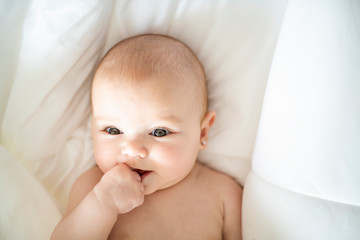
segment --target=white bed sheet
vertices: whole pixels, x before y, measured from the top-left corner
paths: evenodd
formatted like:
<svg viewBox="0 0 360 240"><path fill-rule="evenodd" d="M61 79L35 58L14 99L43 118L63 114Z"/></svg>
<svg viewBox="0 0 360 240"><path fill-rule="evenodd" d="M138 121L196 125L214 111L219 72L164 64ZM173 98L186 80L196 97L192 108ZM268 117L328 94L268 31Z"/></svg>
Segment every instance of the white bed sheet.
<svg viewBox="0 0 360 240"><path fill-rule="evenodd" d="M210 108L217 111L218 117L212 130L207 149L200 154L199 160L234 177L242 185L251 166L251 158L264 92L274 50L286 4L286 0L240 0L236 1L214 0L178 0L174 1L160 0L149 1L133 0L86 0L64 1L31 0L27 1L0 1L1 26L0 55L0 133L2 173L2 179L20 179L18 184L8 185L6 180L0 194L17 200L17 194L34 193L26 196L31 200L26 205L5 203L5 198L1 197L2 206L6 206L1 213L1 238L8 239L46 239L60 215L65 210L71 185L79 175L94 164L89 126L90 114L90 104L89 97L92 74L98 61L111 46L123 38L142 33L160 33L170 35L183 41L193 49L204 65L208 78ZM20 184L25 181L32 186ZM7 212L15 213L8 217ZM40 211L46 215L35 214ZM16 165L12 165L12 161L17 161ZM47 191L49 196L43 196Z"/></svg>
<svg viewBox="0 0 360 240"><path fill-rule="evenodd" d="M51 196L35 176L28 171L17 159L0 145L0 188L1 192L0 203L0 239L49 239L52 231L61 217L61 213L55 204Z"/></svg>
<svg viewBox="0 0 360 240"><path fill-rule="evenodd" d="M356 0L290 0L288 6L286 0L155 0L151 1L133 0L96 0L54 1L48 0L10 1L0 0L0 33L0 163L0 239L47 239L66 206L70 188L79 174L94 164L89 127L90 113L89 91L94 68L101 57L114 43L126 37L147 32L167 34L182 40L194 50L204 65L208 78L210 108L218 111L218 118L211 132L208 148L200 154L199 160L234 177L241 184L245 184L243 212L244 239L359 239L359 131L359 84L360 34L360 2ZM256 144L254 158L252 162L255 138ZM277 53L273 59L275 44ZM258 133L260 112L262 114Z"/></svg>
<svg viewBox="0 0 360 240"><path fill-rule="evenodd" d="M13 47L3 58L7 66L2 73L5 80L2 89L1 144L14 155L40 180L57 201L63 211L66 204L68 192L75 178L83 171L94 163L91 152L91 140L88 126L90 115L89 91L94 67L103 54L116 42L126 37L147 32L168 34L185 42L193 49L202 61L208 76L210 108L218 111L218 118L211 133L208 148L200 154L200 160L215 168L228 173L243 184L250 167L250 161L268 73L286 2L281 0L265 1L261 0L253 1L170 1L158 0L149 2L139 1L78 1L64 2L40 0L32 0L26 7L18 2L7 2L6 8L11 11L2 13L15 27L3 43L2 48L6 49L5 43ZM5 58L12 60L7 62Z"/></svg>

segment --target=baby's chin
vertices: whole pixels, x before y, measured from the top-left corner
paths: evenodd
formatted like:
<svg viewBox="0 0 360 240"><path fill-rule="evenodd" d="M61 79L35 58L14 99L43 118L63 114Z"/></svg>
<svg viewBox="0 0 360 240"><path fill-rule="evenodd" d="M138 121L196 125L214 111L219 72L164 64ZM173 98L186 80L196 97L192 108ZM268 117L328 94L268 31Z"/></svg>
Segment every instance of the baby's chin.
<svg viewBox="0 0 360 240"><path fill-rule="evenodd" d="M153 188L149 186L145 186L144 193L145 196L150 195L160 190L162 189L159 189Z"/></svg>
<svg viewBox="0 0 360 240"><path fill-rule="evenodd" d="M177 182L172 182L162 186L156 186L148 185L146 186L145 184L144 195L150 195L158 192L165 191L177 184L180 181L175 181Z"/></svg>
<svg viewBox="0 0 360 240"><path fill-rule="evenodd" d="M145 196L150 195L156 192L156 190L147 190L145 186L144 194Z"/></svg>
<svg viewBox="0 0 360 240"><path fill-rule="evenodd" d="M145 186L144 190L144 194L145 196L148 195L154 194L154 193L162 191L168 188L169 187L164 187L154 186L150 184L150 185Z"/></svg>
<svg viewBox="0 0 360 240"><path fill-rule="evenodd" d="M170 187L163 187L148 185L147 187L145 184L144 195L150 195L155 193L158 192L165 190Z"/></svg>

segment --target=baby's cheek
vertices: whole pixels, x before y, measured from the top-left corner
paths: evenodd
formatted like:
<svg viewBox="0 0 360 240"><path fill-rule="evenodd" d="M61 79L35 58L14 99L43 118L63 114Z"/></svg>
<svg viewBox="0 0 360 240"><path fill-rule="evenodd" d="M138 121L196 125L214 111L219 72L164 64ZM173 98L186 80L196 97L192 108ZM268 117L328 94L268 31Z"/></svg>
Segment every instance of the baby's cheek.
<svg viewBox="0 0 360 240"><path fill-rule="evenodd" d="M96 141L94 141L94 156L97 163L103 172L107 172L109 170L114 166L115 166L116 160L116 149L111 145L114 145L109 142L99 139Z"/></svg>
<svg viewBox="0 0 360 240"><path fill-rule="evenodd" d="M173 145L162 148L159 152L159 156L161 153L161 157L163 166L167 166L168 170L172 170L173 174L177 172L187 171L190 167L191 168L197 155L194 151L194 147L190 145L186 144L179 143Z"/></svg>
<svg viewBox="0 0 360 240"><path fill-rule="evenodd" d="M176 155L177 153L176 148L168 145L166 146L160 146L152 147L148 157L152 159L158 163L158 164L165 165L169 164Z"/></svg>

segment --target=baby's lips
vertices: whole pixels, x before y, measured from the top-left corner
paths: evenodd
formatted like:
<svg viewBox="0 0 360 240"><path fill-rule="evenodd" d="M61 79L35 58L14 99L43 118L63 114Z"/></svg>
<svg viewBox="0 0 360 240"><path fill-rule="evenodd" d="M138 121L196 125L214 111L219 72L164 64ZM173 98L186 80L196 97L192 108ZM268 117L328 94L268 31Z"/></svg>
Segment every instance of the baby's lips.
<svg viewBox="0 0 360 240"><path fill-rule="evenodd" d="M129 166L130 170L137 173L141 176L147 173L148 172L150 172L148 170L144 170L136 168L133 168Z"/></svg>

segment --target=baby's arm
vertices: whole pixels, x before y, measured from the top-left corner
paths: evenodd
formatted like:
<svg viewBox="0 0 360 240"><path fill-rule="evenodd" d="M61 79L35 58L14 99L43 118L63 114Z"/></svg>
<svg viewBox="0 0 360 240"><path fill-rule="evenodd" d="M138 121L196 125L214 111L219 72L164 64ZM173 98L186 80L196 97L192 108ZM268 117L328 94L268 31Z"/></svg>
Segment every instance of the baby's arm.
<svg viewBox="0 0 360 240"><path fill-rule="evenodd" d="M242 203L242 188L234 181L227 186L226 190L226 197L224 201L224 225L223 232L225 240L238 240L242 239L241 213Z"/></svg>
<svg viewBox="0 0 360 240"><path fill-rule="evenodd" d="M82 175L75 183L71 192L68 210L63 219L59 222L52 235L51 239L107 239L117 219L117 214L125 213L142 204L144 199L143 191L143 187L140 176L135 172L131 171L125 164L119 164L111 169L103 175L100 169L96 167L91 169Z"/></svg>

